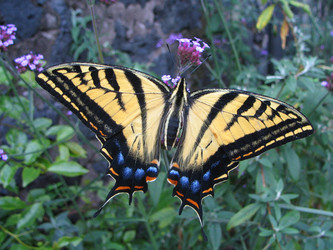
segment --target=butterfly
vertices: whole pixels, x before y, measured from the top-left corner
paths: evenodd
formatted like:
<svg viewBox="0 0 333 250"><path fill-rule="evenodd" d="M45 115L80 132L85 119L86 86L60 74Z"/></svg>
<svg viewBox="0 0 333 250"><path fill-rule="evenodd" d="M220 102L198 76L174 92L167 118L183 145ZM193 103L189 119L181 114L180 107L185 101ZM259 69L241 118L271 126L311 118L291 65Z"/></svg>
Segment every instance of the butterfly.
<svg viewBox="0 0 333 250"><path fill-rule="evenodd" d="M228 178L229 172L237 167L240 161L257 156L267 150L307 136L313 133L313 127L306 117L290 105L269 97L245 91L229 89L205 89L189 92L184 77L180 79L175 87L171 88L162 81L152 76L130 68L89 63L70 63L50 67L35 76L38 83L80 118L82 122L94 132L101 143L101 153L109 162L108 174L115 178L115 184L108 194L104 203L95 215L118 193L127 193L131 204L133 193L139 191L147 192L148 187L147 183L155 180L159 172L161 147L169 150L175 148L175 152L170 164L167 181L174 186L173 195L181 200L179 215L184 207L189 206L197 213L202 227L202 199L210 195L214 196L214 186Z"/></svg>

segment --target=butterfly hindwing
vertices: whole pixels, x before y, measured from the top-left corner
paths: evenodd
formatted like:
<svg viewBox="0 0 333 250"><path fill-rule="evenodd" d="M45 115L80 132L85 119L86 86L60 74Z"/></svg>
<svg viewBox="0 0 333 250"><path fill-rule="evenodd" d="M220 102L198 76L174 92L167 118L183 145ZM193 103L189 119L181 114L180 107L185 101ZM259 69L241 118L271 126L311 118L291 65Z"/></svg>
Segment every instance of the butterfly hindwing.
<svg viewBox="0 0 333 250"><path fill-rule="evenodd" d="M168 181L175 185L174 194L182 200L182 206L188 205L196 211L201 219L201 200L208 195L213 195L214 185L227 179L230 171L237 167L239 161L256 156L269 149L300 138L310 135L313 131L312 127L307 118L294 108L280 101L264 96L242 91L226 89L210 89L194 91L190 94L188 104L184 113L184 123L183 132L168 175Z"/></svg>
<svg viewBox="0 0 333 250"><path fill-rule="evenodd" d="M128 193L131 201L132 193L140 190L145 192L147 188L147 182L155 180L158 173L159 164L160 132L166 107L166 99L169 93L169 88L162 82L144 73L123 67L81 63L73 63L51 67L37 75L36 79L40 85L53 95L81 119L83 123L95 132L102 144L101 152L110 163L109 174L116 180L116 184L110 192L104 205L115 195L122 192Z"/></svg>

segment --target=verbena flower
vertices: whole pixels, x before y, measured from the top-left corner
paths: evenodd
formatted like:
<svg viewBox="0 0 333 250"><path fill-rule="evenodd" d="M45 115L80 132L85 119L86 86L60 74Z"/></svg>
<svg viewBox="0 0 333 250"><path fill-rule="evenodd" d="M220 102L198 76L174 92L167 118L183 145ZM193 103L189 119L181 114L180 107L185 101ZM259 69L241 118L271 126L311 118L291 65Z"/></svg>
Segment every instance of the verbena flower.
<svg viewBox="0 0 333 250"><path fill-rule="evenodd" d="M331 73L330 76L327 76L325 81L322 81L321 84L324 88L325 87L328 91L332 91L333 93L333 73Z"/></svg>
<svg viewBox="0 0 333 250"><path fill-rule="evenodd" d="M179 75L175 78L171 78L171 76L170 75L166 75L162 76L162 78L163 82L167 84L168 86L173 87L178 83L181 74L191 67L200 65L202 62L202 55L204 51L208 48L210 48L207 44L200 39L199 38L195 38L195 40L186 38L178 38L176 39L179 43L178 49L177 53L179 61L180 66Z"/></svg>
<svg viewBox="0 0 333 250"><path fill-rule="evenodd" d="M36 71L40 72L39 71L43 70L42 64L41 60L44 58L43 55L39 54L33 54L31 51L30 53L21 57L16 58L14 61L16 64L16 68L20 74L28 70Z"/></svg>
<svg viewBox="0 0 333 250"><path fill-rule="evenodd" d="M12 45L13 44L15 39L16 39L15 35L17 29L14 24L10 24L6 25L0 25L0 51L6 51L8 46Z"/></svg>
<svg viewBox="0 0 333 250"><path fill-rule="evenodd" d="M333 30L331 31L330 32L330 36L332 36L333 38Z"/></svg>
<svg viewBox="0 0 333 250"><path fill-rule="evenodd" d="M3 149L0 149L0 159L4 161L7 161L8 160L8 156Z"/></svg>
<svg viewBox="0 0 333 250"><path fill-rule="evenodd" d="M202 54L206 48L210 48L207 44L200 39L199 38L195 38L195 40L184 38L180 39L177 39L179 43L178 50L177 54L180 61L181 71L182 72L183 72L192 66L197 66L201 64L202 62L201 60Z"/></svg>

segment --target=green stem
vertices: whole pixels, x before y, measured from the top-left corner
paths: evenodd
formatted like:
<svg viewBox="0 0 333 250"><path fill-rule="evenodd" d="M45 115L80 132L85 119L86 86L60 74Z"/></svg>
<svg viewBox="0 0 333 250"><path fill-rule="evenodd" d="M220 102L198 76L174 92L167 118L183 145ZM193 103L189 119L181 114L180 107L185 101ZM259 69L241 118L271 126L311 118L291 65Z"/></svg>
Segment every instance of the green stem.
<svg viewBox="0 0 333 250"><path fill-rule="evenodd" d="M145 219L145 221L144 219L145 224L149 237L154 249L156 250L159 249L155 238L153 233L152 229L148 220L148 216L146 212L145 208L142 201L142 197L140 196L138 196L138 207L140 212Z"/></svg>
<svg viewBox="0 0 333 250"><path fill-rule="evenodd" d="M102 51L99 40L98 35L96 20L96 16L94 10L94 1L92 0L90 0L90 3L88 2L90 13L92 20L93 28L95 36L95 39L98 51L99 61L100 63L104 64L104 58L102 52Z"/></svg>
<svg viewBox="0 0 333 250"><path fill-rule="evenodd" d="M330 93L328 90L327 92L320 100L312 110L309 114L308 116L310 119L311 116L314 112L322 103Z"/></svg>
<svg viewBox="0 0 333 250"><path fill-rule="evenodd" d="M296 206L284 204L279 204L277 205L281 208L295 210L301 212L303 212L313 214L324 216L333 217L333 212L329 211L327 211L316 209L304 207Z"/></svg>
<svg viewBox="0 0 333 250"><path fill-rule="evenodd" d="M237 50L236 49L234 42L234 39L233 39L231 34L227 23L225 19L223 14L222 3L220 5L217 0L214 0L214 2L216 6L218 13L222 21L224 27L226 31L228 39L231 45L232 50L236 61L237 68L240 74L241 70L241 66Z"/></svg>

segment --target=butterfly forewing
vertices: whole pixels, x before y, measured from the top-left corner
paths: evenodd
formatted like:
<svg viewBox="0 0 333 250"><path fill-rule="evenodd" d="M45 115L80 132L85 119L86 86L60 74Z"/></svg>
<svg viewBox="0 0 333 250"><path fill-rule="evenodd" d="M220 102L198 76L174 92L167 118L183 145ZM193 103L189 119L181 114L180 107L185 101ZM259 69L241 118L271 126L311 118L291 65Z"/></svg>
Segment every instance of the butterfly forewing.
<svg viewBox="0 0 333 250"><path fill-rule="evenodd" d="M110 161L109 174L115 178L116 184L110 192L106 201L118 193L125 192L131 196L134 191L147 191L147 182L156 179L159 165L160 133L163 118L166 108L166 99L169 94L169 88L161 82L152 77L141 72L126 68L93 64L75 63L77 64L65 64L52 67L38 74L36 78L39 84L75 113L85 124L95 132L102 144L101 153Z"/></svg>

